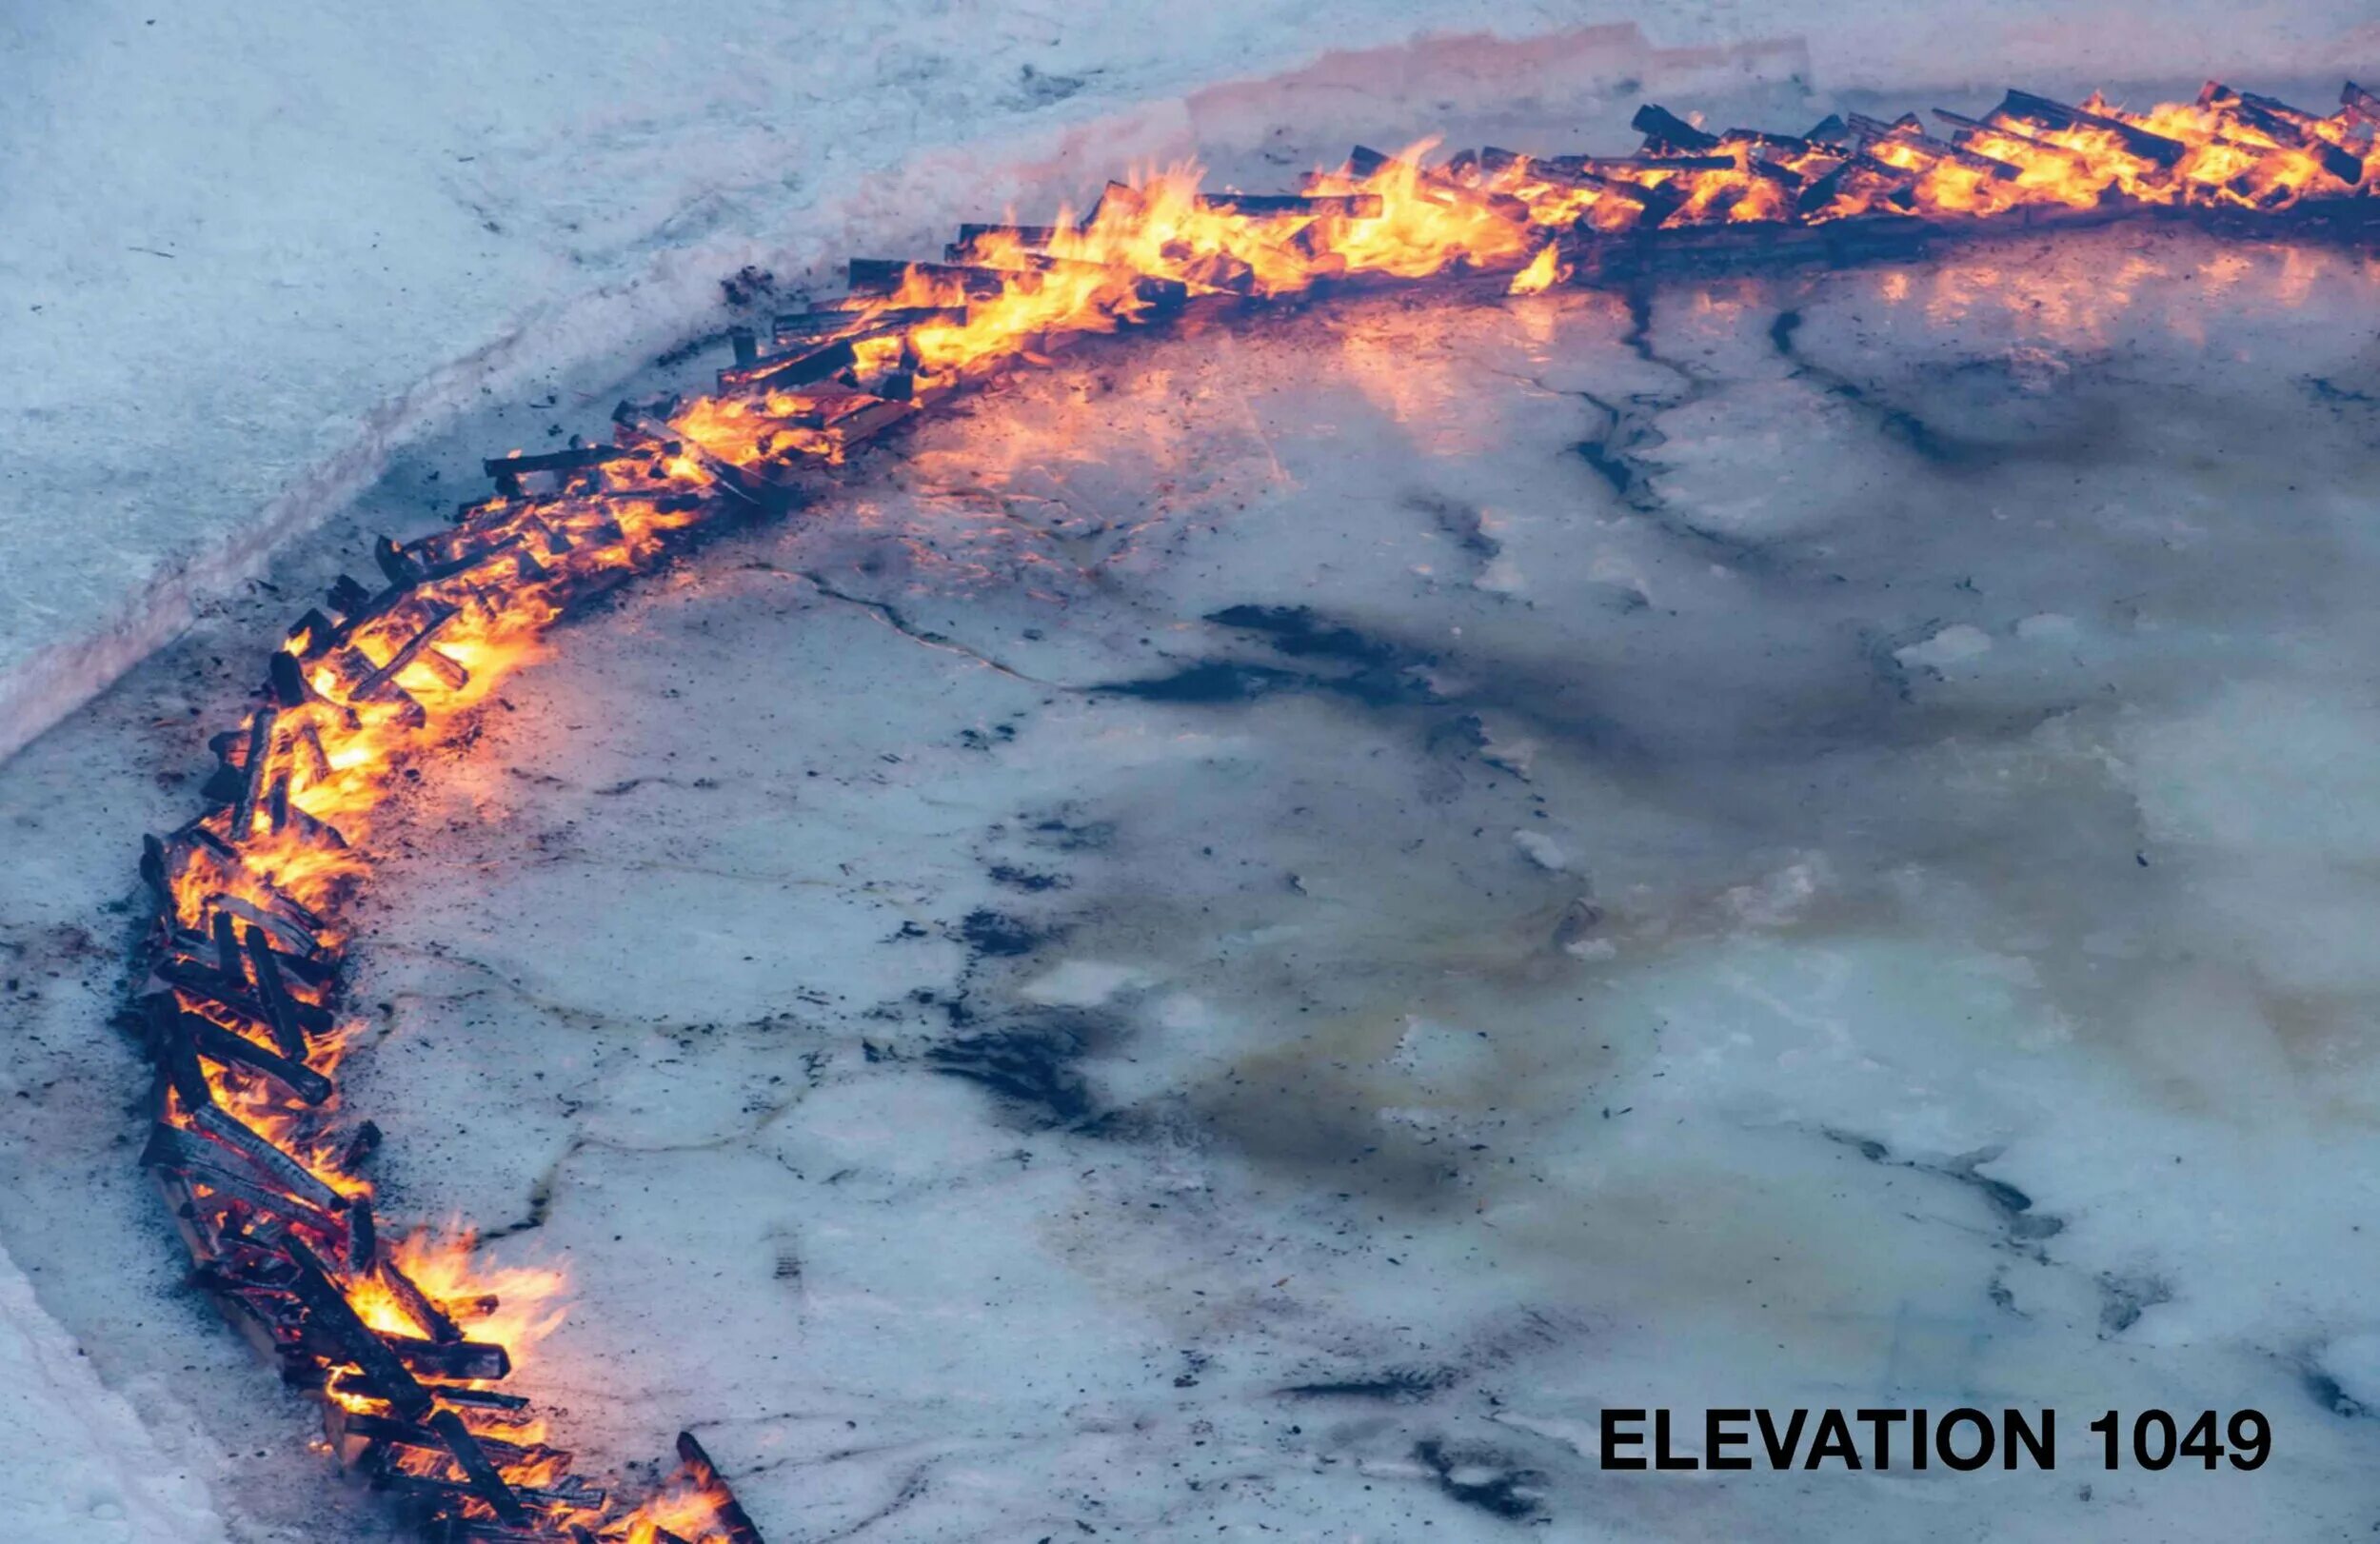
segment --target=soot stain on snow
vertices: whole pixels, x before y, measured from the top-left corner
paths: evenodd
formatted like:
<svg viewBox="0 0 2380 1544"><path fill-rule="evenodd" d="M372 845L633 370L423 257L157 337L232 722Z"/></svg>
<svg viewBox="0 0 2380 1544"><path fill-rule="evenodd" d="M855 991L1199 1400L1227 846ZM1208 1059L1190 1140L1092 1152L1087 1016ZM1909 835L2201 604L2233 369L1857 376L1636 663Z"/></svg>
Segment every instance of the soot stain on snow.
<svg viewBox="0 0 2380 1544"><path fill-rule="evenodd" d="M1270 606L1240 604L1210 613L1203 619L1211 624L1261 636L1276 651L1292 657L1339 661L1370 667L1400 662L1400 651L1352 627L1323 619L1309 606Z"/></svg>
<svg viewBox="0 0 2380 1544"><path fill-rule="evenodd" d="M1980 1173L1980 1166L2001 1157L2001 1149L1990 1148L1945 1161L1930 1162L1914 1158L1895 1158L1886 1142L1831 1127L1821 1134L1830 1140L1851 1148L1869 1163L1913 1170L1972 1188L1998 1219L2011 1243L2036 1250L2039 1243L2063 1232L2066 1222L2060 1217L2035 1211L2033 1198L2013 1184Z"/></svg>
<svg viewBox="0 0 2380 1544"><path fill-rule="evenodd" d="M1538 1516L1544 1510L1541 1489L1545 1475L1519 1464L1497 1449L1471 1443L1450 1444L1438 1438L1425 1438L1416 1444L1414 1457L1432 1472L1441 1492L1457 1501L1504 1519L1517 1521Z"/></svg>
<svg viewBox="0 0 2380 1544"><path fill-rule="evenodd" d="M1099 684L1090 691L1151 702L1209 706L1248 703L1276 694L1301 693L1338 696L1373 708L1429 702L1433 695L1420 671L1437 662L1437 655L1372 636L1302 606L1277 606L1244 604L1211 612L1203 619L1211 624L1244 634L1283 659L1324 666L1338 663L1351 668L1332 673L1225 659L1205 659L1187 663L1163 676Z"/></svg>
<svg viewBox="0 0 2380 1544"><path fill-rule="evenodd" d="M1079 1125L1094 1114L1093 1099L1080 1067L1096 1044L1113 1038L1113 1027L1104 1020L1080 1012L1054 1009L1007 1014L993 1027L975 1030L930 1047L922 1059L935 1072L974 1081L993 1093L1038 1129Z"/></svg>
<svg viewBox="0 0 2380 1544"><path fill-rule="evenodd" d="M1452 1386L1458 1376L1455 1369L1445 1367L1424 1368L1391 1368L1368 1377L1311 1381L1285 1386L1278 1392L1284 1396L1302 1399L1345 1399L1403 1404L1418 1403Z"/></svg>
<svg viewBox="0 0 2380 1544"><path fill-rule="evenodd" d="M2318 1367L2309 1367L2302 1376L2302 1384L2309 1396L2327 1413L2344 1419L2359 1419L2370 1417L2374 1413L2371 1408L2347 1392L2337 1378Z"/></svg>
<svg viewBox="0 0 2380 1544"><path fill-rule="evenodd" d="M1048 925L1036 925L1003 912L980 907L963 918L959 928L961 938L977 957L1002 959L1022 957L1062 934L1062 929Z"/></svg>
<svg viewBox="0 0 2380 1544"><path fill-rule="evenodd" d="M1797 343L1804 319L1798 310L1781 310L1769 328L1769 341L1800 379L1866 414L1882 432L1943 475L1989 474L2014 463L2092 464L2106 457L2120 424L2115 406L2104 398L2078 391L2071 371L2045 378L2026 374L2026 363L2009 355L1973 356L1914 370L1907 386L1897 391L1812 360ZM1947 410L1922 411L1904 397L1960 410L1962 421L2002 425L2009 432L1996 435L1946 427Z"/></svg>
<svg viewBox="0 0 2380 1544"><path fill-rule="evenodd" d="M2148 1309L2172 1300L2172 1285L2160 1277L2146 1273L2103 1273L2096 1280L2101 1298L2099 1320L2101 1334L2105 1338L2122 1335L2139 1321Z"/></svg>
<svg viewBox="0 0 2380 1544"><path fill-rule="evenodd" d="M1414 493L1406 496L1405 502L1408 506L1430 516L1438 529L1455 540L1464 551L1480 560L1492 560L1501 554L1504 544L1486 531L1484 512L1475 505L1431 493Z"/></svg>

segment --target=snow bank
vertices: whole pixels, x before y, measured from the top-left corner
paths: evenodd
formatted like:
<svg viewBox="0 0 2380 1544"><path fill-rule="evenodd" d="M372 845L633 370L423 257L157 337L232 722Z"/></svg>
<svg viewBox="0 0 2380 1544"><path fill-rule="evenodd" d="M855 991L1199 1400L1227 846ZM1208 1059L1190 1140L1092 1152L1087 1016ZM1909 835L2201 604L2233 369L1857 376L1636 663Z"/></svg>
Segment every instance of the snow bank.
<svg viewBox="0 0 2380 1544"><path fill-rule="evenodd" d="M77 1544L210 1544L227 1536L198 1480L169 1462L129 1403L102 1385L68 1334L37 1305L30 1284L4 1250L0 1249L0 1453L40 1455L41 1463L0 1463L0 1514L12 1538L30 1541L75 1540Z"/></svg>

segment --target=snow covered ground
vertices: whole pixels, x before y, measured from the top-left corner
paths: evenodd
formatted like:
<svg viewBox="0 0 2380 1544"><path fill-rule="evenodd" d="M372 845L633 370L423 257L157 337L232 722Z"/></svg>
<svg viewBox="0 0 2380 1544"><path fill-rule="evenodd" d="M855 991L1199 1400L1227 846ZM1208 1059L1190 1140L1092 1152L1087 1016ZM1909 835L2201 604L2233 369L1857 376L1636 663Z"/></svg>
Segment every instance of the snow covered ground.
<svg viewBox="0 0 2380 1544"><path fill-rule="evenodd" d="M122 1397L103 1386L69 1337L38 1306L30 1284L5 1253L0 1251L0 1441L12 1459L0 1465L0 1514L16 1538L111 1544L214 1544L226 1537L200 1484L158 1449L157 1439Z"/></svg>

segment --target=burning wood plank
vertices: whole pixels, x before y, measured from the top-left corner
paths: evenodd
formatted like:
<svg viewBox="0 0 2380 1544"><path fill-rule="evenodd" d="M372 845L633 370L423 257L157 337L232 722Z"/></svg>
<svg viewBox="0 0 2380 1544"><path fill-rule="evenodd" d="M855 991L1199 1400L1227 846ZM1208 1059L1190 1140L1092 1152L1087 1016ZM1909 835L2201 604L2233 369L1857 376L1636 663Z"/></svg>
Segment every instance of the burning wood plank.
<svg viewBox="0 0 2380 1544"><path fill-rule="evenodd" d="M329 1100L334 1090L329 1079L300 1062L259 1044L200 1015L182 1013L175 1010L197 1054L220 1064L237 1066L274 1079L306 1104L318 1106Z"/></svg>
<svg viewBox="0 0 2380 1544"><path fill-rule="evenodd" d="M460 614L456 607L441 604L431 605L427 621L382 663L372 667L347 690L350 701L399 696L395 679L429 650L438 634ZM452 670L461 671L461 665L450 659L444 663Z"/></svg>
<svg viewBox="0 0 2380 1544"><path fill-rule="evenodd" d="M294 1198L326 1214L336 1214L345 1209L347 1199L287 1152L220 1107L209 1103L188 1112L193 1129L244 1158L258 1173Z"/></svg>
<svg viewBox="0 0 2380 1544"><path fill-rule="evenodd" d="M698 1440L689 1432L681 1432L677 1438L677 1451L690 1476L712 1502L714 1517L731 1544L764 1544L764 1540Z"/></svg>
<svg viewBox="0 0 2380 1544"><path fill-rule="evenodd" d="M839 339L819 347L785 356L761 360L749 366L719 371L719 381L723 390L744 391L785 387L828 380L852 367L858 362L855 345L851 339Z"/></svg>
<svg viewBox="0 0 2380 1544"><path fill-rule="evenodd" d="M263 1005L274 1038L284 1055L293 1060L302 1060L306 1050L307 1021L298 1010L302 1006L288 991L267 934L251 927L244 935L245 954L256 985L258 1001Z"/></svg>
<svg viewBox="0 0 2380 1544"><path fill-rule="evenodd" d="M549 472L574 472L601 466L609 462L628 458L634 452L615 445L593 445L572 447L558 451L530 454L517 452L506 457L483 460L484 473L501 483L507 479L516 481L526 475Z"/></svg>
<svg viewBox="0 0 2380 1544"><path fill-rule="evenodd" d="M1735 170L1739 163L1733 154L1684 152L1651 152L1623 157L1578 155L1546 157L1535 164L1546 169L1564 174L1584 174L1623 179L1639 174Z"/></svg>
<svg viewBox="0 0 2380 1544"><path fill-rule="evenodd" d="M2235 119L2281 145L2292 147L2313 157L2326 173L2351 188L2363 180L2363 159L2317 132L2323 121L2274 98L2233 90L2221 83L2209 81L2199 93L2198 104Z"/></svg>
<svg viewBox="0 0 2380 1544"><path fill-rule="evenodd" d="M169 958L158 961L152 969L159 980L203 1003L212 1003L229 1016L261 1025L275 1024L276 1012L246 989L245 979L235 982L209 966ZM289 998L280 1008L302 1034L321 1034L332 1028L336 1019L327 1008Z"/></svg>
<svg viewBox="0 0 2380 1544"><path fill-rule="evenodd" d="M342 1237L345 1230L331 1213L262 1178L252 1167L235 1162L227 1150L180 1128L160 1124L153 1125L140 1159L143 1167L180 1171L197 1182L233 1197L268 1215L304 1224L326 1237Z"/></svg>
<svg viewBox="0 0 2380 1544"><path fill-rule="evenodd" d="M897 330L926 324L964 325L969 314L965 307L905 307L870 311L825 309L781 315L774 319L774 332L779 339L812 338L834 335L864 328L870 332Z"/></svg>
<svg viewBox="0 0 2380 1544"><path fill-rule="evenodd" d="M1913 117L1889 124L1857 113L1848 115L1849 127L1873 141L1909 147L1934 159L1946 160L1999 180L2015 181L2022 175L2022 168L2014 165L1936 138L1925 132Z"/></svg>
<svg viewBox="0 0 2380 1544"><path fill-rule="evenodd" d="M1314 194L1255 195L1232 191L1197 194L1196 202L1199 208L1255 217L1301 215L1318 218L1376 219L1383 213L1384 202L1378 194L1331 195Z"/></svg>
<svg viewBox="0 0 2380 1544"><path fill-rule="evenodd" d="M2184 142L2147 130L2120 120L2072 108L2049 98L2011 89L1992 116L2060 129L2092 129L2113 136L2129 153L2161 167L2172 168L2187 154L2190 148Z"/></svg>
<svg viewBox="0 0 2380 1544"><path fill-rule="evenodd" d="M291 1236L283 1242L295 1268L291 1284L294 1295L361 1372L367 1386L402 1418L418 1422L429 1414L436 1404L432 1396L352 1308L321 1260L300 1240Z"/></svg>
<svg viewBox="0 0 2380 1544"><path fill-rule="evenodd" d="M511 1370L508 1353L501 1344L465 1340L442 1341L396 1336L382 1336L386 1344L415 1374L427 1377L494 1381L507 1377Z"/></svg>

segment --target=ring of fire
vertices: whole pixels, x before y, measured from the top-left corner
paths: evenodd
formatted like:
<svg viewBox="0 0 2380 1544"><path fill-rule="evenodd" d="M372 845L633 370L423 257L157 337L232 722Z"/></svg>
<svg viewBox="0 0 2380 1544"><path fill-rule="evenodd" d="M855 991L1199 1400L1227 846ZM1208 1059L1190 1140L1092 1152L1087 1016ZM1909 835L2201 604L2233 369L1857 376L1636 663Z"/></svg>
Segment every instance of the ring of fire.
<svg viewBox="0 0 2380 1544"><path fill-rule="evenodd" d="M627 1544L757 1544L761 1536L694 1437L679 1436L680 1475L658 1494L627 1505L577 1475L527 1399L496 1387L559 1318L560 1272L478 1265L469 1234L384 1229L365 1169L380 1132L343 1118L335 1077L351 1027L338 1010L344 906L369 873L376 818L406 759L445 740L571 608L657 565L701 530L799 505L852 449L975 383L1093 334L1347 286L1465 275L1520 294L1567 284L1637 285L1666 272L1907 257L1945 233L2053 227L2144 215L2360 240L2380 236L2380 98L2350 84L2328 117L2211 83L2194 102L2129 112L2093 96L2077 108L2014 90L1985 119L1938 111L1946 138L1915 119L1830 118L1803 135L1708 131L1652 106L1636 115L1646 145L1632 156L1528 157L1486 148L1425 168L1426 142L1395 158L1362 149L1286 196L1201 191L1192 165L1109 186L1091 212L1043 226L967 225L939 262L853 261L848 293L777 321L769 352L742 328L716 394L620 406L612 443L487 461L498 493L461 507L450 529L376 548L380 588L345 577L288 634L245 726L215 737L208 811L165 838L148 837L140 869L157 902L141 960L147 1051L155 1068L145 1164L167 1196L204 1285L291 1381L321 1392L333 1450L402 1498L432 1539Z"/></svg>

